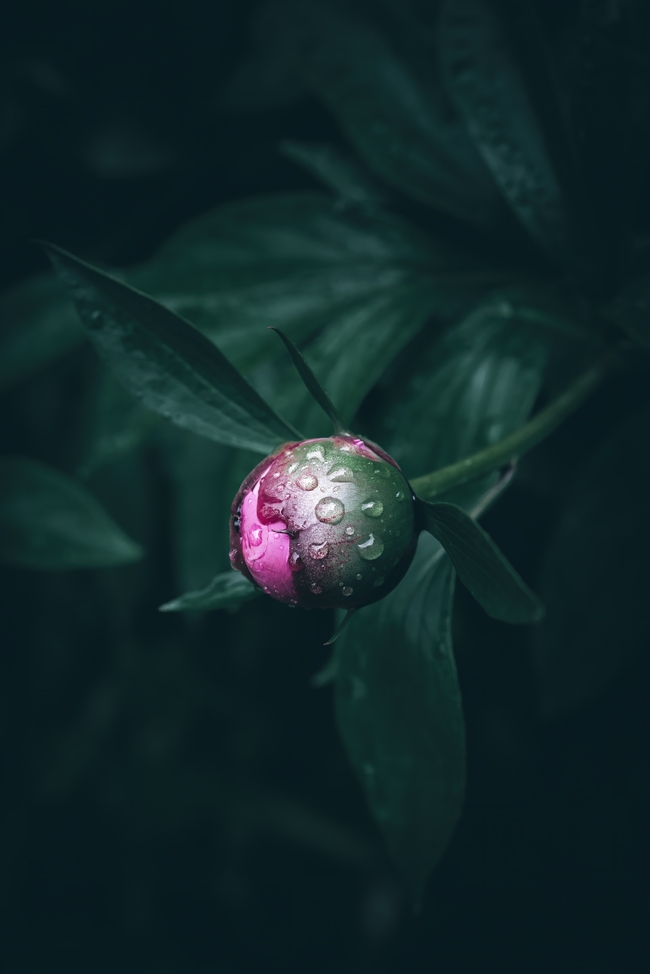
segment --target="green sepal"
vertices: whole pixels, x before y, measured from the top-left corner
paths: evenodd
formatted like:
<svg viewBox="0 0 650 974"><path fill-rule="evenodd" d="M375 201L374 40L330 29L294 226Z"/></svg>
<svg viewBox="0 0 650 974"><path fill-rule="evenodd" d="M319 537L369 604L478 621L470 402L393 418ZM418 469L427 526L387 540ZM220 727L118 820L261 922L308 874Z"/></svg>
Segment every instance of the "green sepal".
<svg viewBox="0 0 650 974"><path fill-rule="evenodd" d="M540 621L544 614L543 604L525 583L489 536L471 516L455 505L444 502L427 502L417 499L417 509L425 529L437 539L446 550L461 580L488 615L505 622L516 624L527 624Z"/></svg>

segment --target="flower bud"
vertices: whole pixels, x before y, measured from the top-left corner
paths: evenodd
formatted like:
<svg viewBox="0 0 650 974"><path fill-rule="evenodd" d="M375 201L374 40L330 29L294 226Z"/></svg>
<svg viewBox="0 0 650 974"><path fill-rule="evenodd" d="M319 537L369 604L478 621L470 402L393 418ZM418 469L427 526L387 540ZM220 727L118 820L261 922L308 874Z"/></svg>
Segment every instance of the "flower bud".
<svg viewBox="0 0 650 974"><path fill-rule="evenodd" d="M405 573L413 557L417 540L412 490L394 460L374 444L351 435L339 435L282 445L276 452L257 465L241 486L232 505L230 558L233 566L275 599L296 606L354 608L377 601L394 588Z"/></svg>

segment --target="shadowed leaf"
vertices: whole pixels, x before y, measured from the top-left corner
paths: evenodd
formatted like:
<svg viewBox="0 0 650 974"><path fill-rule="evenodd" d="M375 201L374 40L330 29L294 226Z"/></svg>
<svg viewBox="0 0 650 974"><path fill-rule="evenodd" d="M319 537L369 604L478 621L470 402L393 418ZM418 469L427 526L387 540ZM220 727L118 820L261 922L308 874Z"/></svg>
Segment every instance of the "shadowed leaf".
<svg viewBox="0 0 650 974"><path fill-rule="evenodd" d="M217 575L203 590L187 593L161 606L159 610L164 612L175 611L197 611L214 610L224 608L236 608L245 602L260 595L261 591L240 573L231 570Z"/></svg>

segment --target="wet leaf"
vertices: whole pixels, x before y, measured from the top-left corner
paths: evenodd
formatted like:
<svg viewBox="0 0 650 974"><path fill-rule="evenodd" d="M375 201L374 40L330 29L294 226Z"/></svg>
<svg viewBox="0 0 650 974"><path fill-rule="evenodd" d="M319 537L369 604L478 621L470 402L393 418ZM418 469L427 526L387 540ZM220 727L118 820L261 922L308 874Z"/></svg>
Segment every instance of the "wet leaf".
<svg viewBox="0 0 650 974"><path fill-rule="evenodd" d="M48 570L61 570L86 567L109 567L129 563L142 557L143 551L115 523L100 504L83 486L59 472L33 459L17 457L0 459L0 562L17 567Z"/></svg>
<svg viewBox="0 0 650 974"><path fill-rule="evenodd" d="M55 267L73 295L77 309L97 350L129 390L150 408L193 432L224 443L269 453L279 442L300 437L285 424L210 341L191 325L146 295L51 245L46 247Z"/></svg>
<svg viewBox="0 0 650 974"><path fill-rule="evenodd" d="M523 225L550 258L576 267L580 257L573 217L550 155L545 134L537 119L531 99L504 26L493 6L484 0L446 0L441 10L439 40L440 59L446 86L467 127L468 132L508 203Z"/></svg>
<svg viewBox="0 0 650 974"><path fill-rule="evenodd" d="M335 644L337 650L336 705L339 728L353 765L394 860L402 872L415 899L419 899L428 876L448 844L461 811L465 784L465 737L460 694L452 650L450 629L454 571L436 540L423 533L413 565L400 585L381 602L357 611Z"/></svg>
<svg viewBox="0 0 650 974"><path fill-rule="evenodd" d="M443 502L431 503L420 501L418 507L426 528L443 546L461 580L488 615L509 623L530 623L539 621L545 613L541 602L524 582L490 537L473 518L456 505Z"/></svg>

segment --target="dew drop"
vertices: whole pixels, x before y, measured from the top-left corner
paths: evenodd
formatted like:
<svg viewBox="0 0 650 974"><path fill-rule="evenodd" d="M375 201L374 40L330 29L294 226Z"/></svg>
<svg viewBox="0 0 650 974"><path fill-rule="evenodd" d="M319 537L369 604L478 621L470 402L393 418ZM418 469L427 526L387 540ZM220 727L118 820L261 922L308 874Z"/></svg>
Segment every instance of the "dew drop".
<svg viewBox="0 0 650 974"><path fill-rule="evenodd" d="M305 568L300 555L297 551L293 551L290 555L288 560L289 566L292 571L299 571Z"/></svg>
<svg viewBox="0 0 650 974"><path fill-rule="evenodd" d="M320 594L322 591L322 587L318 585L318 584L314 582L310 586L311 591L315 594Z"/></svg>
<svg viewBox="0 0 650 974"><path fill-rule="evenodd" d="M297 462L293 462L287 469L288 474L293 474L298 468L299 464Z"/></svg>
<svg viewBox="0 0 650 974"><path fill-rule="evenodd" d="M363 577L361 573L357 573L355 577L356 577L356 580L361 581Z"/></svg>
<svg viewBox="0 0 650 974"><path fill-rule="evenodd" d="M318 560L326 558L329 552L328 542L324 541L322 542L312 542L309 546L309 554L311 558Z"/></svg>
<svg viewBox="0 0 650 974"><path fill-rule="evenodd" d="M387 465L377 465L374 470L374 475L379 477L383 479L388 479L390 476L390 471Z"/></svg>
<svg viewBox="0 0 650 974"><path fill-rule="evenodd" d="M325 458L323 453L321 449L317 448L307 453L307 459L317 459L324 462Z"/></svg>
<svg viewBox="0 0 650 974"><path fill-rule="evenodd" d="M342 588L342 595L347 597L352 595L353 593L353 588L349 586L346 586Z"/></svg>
<svg viewBox="0 0 650 974"><path fill-rule="evenodd" d="M350 536L354 535L355 531L354 527L351 525L347 525L344 530L346 535Z"/></svg>
<svg viewBox="0 0 650 974"><path fill-rule="evenodd" d="M310 491L314 489L318 486L318 481L317 477L309 473L303 473L296 478L296 483L299 488L306 491Z"/></svg>
<svg viewBox="0 0 650 974"><path fill-rule="evenodd" d="M262 544L263 536L263 529L258 524L254 524L251 529L249 533L249 539L250 545L254 547L258 547Z"/></svg>
<svg viewBox="0 0 650 974"><path fill-rule="evenodd" d="M350 483L354 481L354 472L348 468L341 466L334 466L328 473L330 480L339 483Z"/></svg>
<svg viewBox="0 0 650 974"><path fill-rule="evenodd" d="M380 576L375 579L374 584L375 587L379 587L384 584L385 580L383 576Z"/></svg>
<svg viewBox="0 0 650 974"><path fill-rule="evenodd" d="M383 503L379 500L369 500L361 504L361 510L367 517L376 518L380 517L383 513Z"/></svg>
<svg viewBox="0 0 650 974"><path fill-rule="evenodd" d="M359 544L358 547L361 558L367 561L373 561L380 557L384 550L384 544L371 533L367 541Z"/></svg>
<svg viewBox="0 0 650 974"><path fill-rule="evenodd" d="M405 495L403 491L398 491L395 496L398 501L400 501L404 499Z"/></svg>
<svg viewBox="0 0 650 974"><path fill-rule="evenodd" d="M336 498L330 497L324 497L316 504L315 513L318 520L324 523L333 524L339 523L343 518L345 511L343 503Z"/></svg>

